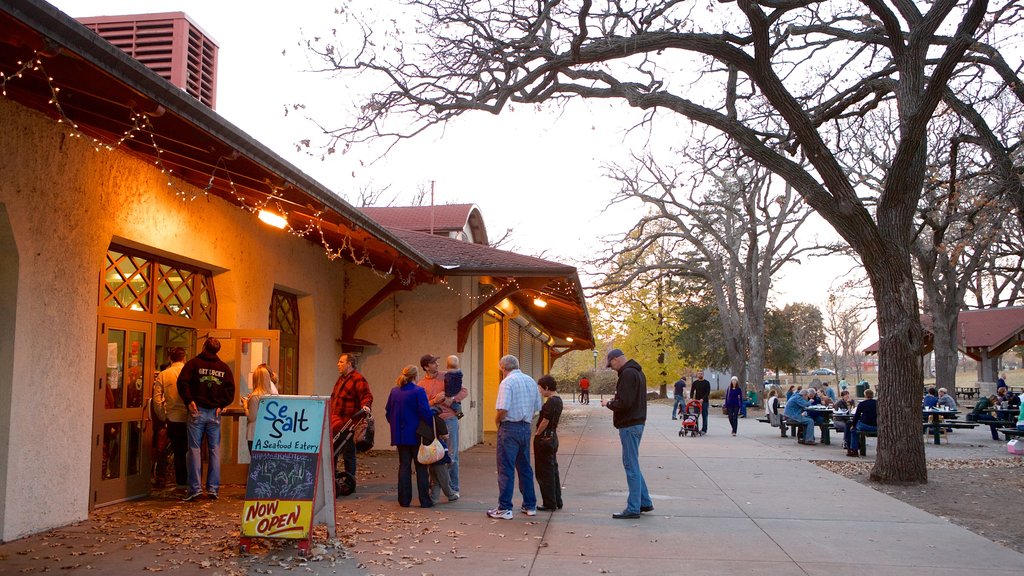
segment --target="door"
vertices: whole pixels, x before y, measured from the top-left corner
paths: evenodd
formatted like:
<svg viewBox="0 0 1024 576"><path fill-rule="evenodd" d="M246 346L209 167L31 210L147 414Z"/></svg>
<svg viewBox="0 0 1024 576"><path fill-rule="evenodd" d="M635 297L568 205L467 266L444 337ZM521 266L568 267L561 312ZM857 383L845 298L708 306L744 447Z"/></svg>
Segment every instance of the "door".
<svg viewBox="0 0 1024 576"><path fill-rule="evenodd" d="M127 320L104 318L100 323L98 342L92 447L91 507L100 506L146 495L149 488L151 422L145 400L151 397L153 362L150 353L152 334L151 324Z"/></svg>
<svg viewBox="0 0 1024 576"><path fill-rule="evenodd" d="M231 367L235 381L235 397L231 405L223 413L221 424L221 483L245 483L247 478L249 457L246 435L246 416L241 399L252 392L252 373L261 363L265 363L276 373L280 373L279 359L280 341L280 332L276 330L217 329L201 335L197 347L201 350L206 337L216 337L221 343L220 359Z"/></svg>

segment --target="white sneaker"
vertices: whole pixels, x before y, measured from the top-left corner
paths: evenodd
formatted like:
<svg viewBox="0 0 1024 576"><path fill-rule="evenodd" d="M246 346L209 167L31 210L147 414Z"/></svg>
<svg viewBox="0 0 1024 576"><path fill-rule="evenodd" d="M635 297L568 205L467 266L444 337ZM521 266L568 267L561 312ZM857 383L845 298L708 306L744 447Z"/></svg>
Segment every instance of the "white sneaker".
<svg viewBox="0 0 1024 576"><path fill-rule="evenodd" d="M535 508L534 509L523 507L522 507L520 511L528 516L536 516L537 512Z"/></svg>
<svg viewBox="0 0 1024 576"><path fill-rule="evenodd" d="M513 514L511 510L505 510L496 508L487 511L487 514L490 518L495 519L511 520L513 518Z"/></svg>

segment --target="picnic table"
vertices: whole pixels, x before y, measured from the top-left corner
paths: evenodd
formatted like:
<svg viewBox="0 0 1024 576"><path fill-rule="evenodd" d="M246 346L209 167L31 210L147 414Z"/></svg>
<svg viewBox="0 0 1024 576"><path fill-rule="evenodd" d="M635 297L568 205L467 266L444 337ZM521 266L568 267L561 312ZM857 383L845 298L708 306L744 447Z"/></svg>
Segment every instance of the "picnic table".
<svg viewBox="0 0 1024 576"><path fill-rule="evenodd" d="M931 433L934 437L934 444L939 445L944 426L943 421L947 418L952 418L956 416L957 410L941 408L924 408L923 411L924 418L928 421L923 425L926 432L931 428Z"/></svg>
<svg viewBox="0 0 1024 576"><path fill-rule="evenodd" d="M977 387L970 388L968 387L956 387L956 394L957 398L962 399L973 399L980 394L980 389Z"/></svg>

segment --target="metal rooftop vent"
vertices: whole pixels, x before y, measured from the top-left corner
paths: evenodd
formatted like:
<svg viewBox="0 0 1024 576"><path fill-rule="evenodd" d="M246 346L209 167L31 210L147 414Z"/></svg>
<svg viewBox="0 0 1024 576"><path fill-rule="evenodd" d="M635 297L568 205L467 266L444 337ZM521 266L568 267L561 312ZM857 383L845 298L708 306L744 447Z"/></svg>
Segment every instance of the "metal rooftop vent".
<svg viewBox="0 0 1024 576"><path fill-rule="evenodd" d="M78 18L78 21L111 43L211 108L216 109L216 76L218 45L183 12Z"/></svg>

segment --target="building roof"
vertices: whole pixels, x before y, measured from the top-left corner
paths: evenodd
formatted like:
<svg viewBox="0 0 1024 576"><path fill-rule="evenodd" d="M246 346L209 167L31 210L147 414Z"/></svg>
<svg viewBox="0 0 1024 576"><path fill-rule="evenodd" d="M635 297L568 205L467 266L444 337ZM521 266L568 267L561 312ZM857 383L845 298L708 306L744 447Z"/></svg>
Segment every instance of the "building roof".
<svg viewBox="0 0 1024 576"><path fill-rule="evenodd" d="M445 204L447 205L416 206L361 207L361 211L385 227L437 234L460 233L468 227L472 232L472 242L479 244L488 244L488 239L481 212L475 204Z"/></svg>
<svg viewBox="0 0 1024 576"><path fill-rule="evenodd" d="M525 288L509 295L508 299L535 320L539 327L559 338L572 337L577 348L588 349L594 344L589 315L575 267L534 257L415 231L392 229L392 233L414 249L446 270L448 276L479 276L487 279L496 287L516 282ZM548 304L541 309L534 302L538 297Z"/></svg>
<svg viewBox="0 0 1024 576"><path fill-rule="evenodd" d="M326 245L331 257L345 259L415 283L442 281L447 275L497 275L507 284L519 276L530 276L530 285L554 290L554 280L544 283L544 278L559 278L568 292L564 305L577 308L563 317L549 313L542 327L556 335L572 336L580 349L594 341L576 270L570 267L501 251L484 254L473 250L467 242L436 243L427 235L385 227L347 202L227 120L61 11L41 0L0 0L0 69L5 75L6 98L73 126L77 132L159 166L172 172L177 178L237 206L249 208L265 205L287 215L289 226L313 244ZM474 205L453 205L433 213L447 226L462 222L484 229L479 211ZM484 231L475 241L487 242ZM54 104L54 89L59 89L58 102ZM135 133L133 138L123 138L127 131Z"/></svg>
<svg viewBox="0 0 1024 576"><path fill-rule="evenodd" d="M998 356L1024 341L1024 307L1009 307L968 310L959 312L955 339L958 349L976 360ZM925 343L921 354L926 354L933 349L932 317L928 315L922 315L920 319L925 332ZM865 353L875 355L878 351L880 342L876 342L865 349Z"/></svg>

